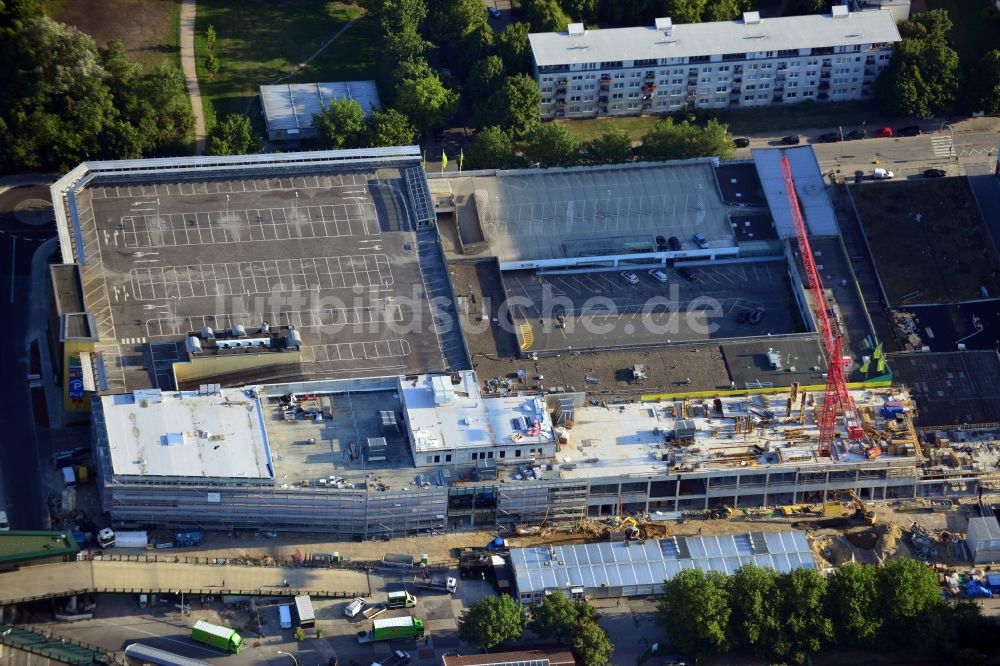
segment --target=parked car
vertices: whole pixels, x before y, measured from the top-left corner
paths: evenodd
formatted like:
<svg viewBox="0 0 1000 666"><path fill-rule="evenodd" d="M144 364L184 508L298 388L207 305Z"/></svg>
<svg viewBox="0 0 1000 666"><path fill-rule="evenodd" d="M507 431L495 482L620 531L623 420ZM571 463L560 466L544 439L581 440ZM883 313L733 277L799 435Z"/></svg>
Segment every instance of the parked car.
<svg viewBox="0 0 1000 666"><path fill-rule="evenodd" d="M662 252L667 250L667 240L661 235L657 235L655 238L656 248L657 252Z"/></svg>
<svg viewBox="0 0 1000 666"><path fill-rule="evenodd" d="M488 7L488 12L491 18L498 18L502 15L501 10L495 7Z"/></svg>
<svg viewBox="0 0 1000 666"><path fill-rule="evenodd" d="M694 233L692 238L699 248L704 249L708 249L709 245L707 238L703 234L699 233Z"/></svg>
<svg viewBox="0 0 1000 666"><path fill-rule="evenodd" d="M626 282L632 285L638 284L639 280L638 275L633 272L626 271L619 274Z"/></svg>
<svg viewBox="0 0 1000 666"><path fill-rule="evenodd" d="M894 136L892 129L887 127L876 129L873 135L876 138L890 138Z"/></svg>
<svg viewBox="0 0 1000 666"><path fill-rule="evenodd" d="M866 139L866 132L863 130L852 130L845 135L845 139L849 141L855 140Z"/></svg>
<svg viewBox="0 0 1000 666"><path fill-rule="evenodd" d="M896 136L907 137L911 137L920 135L923 132L919 126L907 126L898 129L894 132Z"/></svg>
<svg viewBox="0 0 1000 666"><path fill-rule="evenodd" d="M944 177L948 174L945 169L935 168L931 168L924 170L923 175L926 178L939 178Z"/></svg>
<svg viewBox="0 0 1000 666"><path fill-rule="evenodd" d="M652 278L661 283L668 283L668 278L665 272L656 268L655 270L650 270L648 273Z"/></svg>
<svg viewBox="0 0 1000 666"><path fill-rule="evenodd" d="M894 172L887 170L883 168L875 168L873 171L872 178L875 180L879 180L890 179L894 178Z"/></svg>
<svg viewBox="0 0 1000 666"><path fill-rule="evenodd" d="M782 138L780 142L784 145L796 145L800 143L800 137L797 135L789 135L791 136L786 136Z"/></svg>
<svg viewBox="0 0 1000 666"><path fill-rule="evenodd" d="M680 276L684 278L687 281L693 281L696 279L696 275L694 271L688 268L681 266L683 267L676 267L676 270Z"/></svg>
<svg viewBox="0 0 1000 666"><path fill-rule="evenodd" d="M739 137L734 139L734 143L735 147L740 148L744 148L749 147L750 143L749 138L743 137Z"/></svg>
<svg viewBox="0 0 1000 666"><path fill-rule="evenodd" d="M817 137L817 141L821 143L830 143L839 142L842 140L840 132L827 132Z"/></svg>
<svg viewBox="0 0 1000 666"><path fill-rule="evenodd" d="M758 307L754 311L750 313L749 318L749 322L752 324L756 324L760 322L766 313L766 309Z"/></svg>
<svg viewBox="0 0 1000 666"><path fill-rule="evenodd" d="M672 236L668 239L668 243L670 250L677 251L681 250L682 245L677 237Z"/></svg>

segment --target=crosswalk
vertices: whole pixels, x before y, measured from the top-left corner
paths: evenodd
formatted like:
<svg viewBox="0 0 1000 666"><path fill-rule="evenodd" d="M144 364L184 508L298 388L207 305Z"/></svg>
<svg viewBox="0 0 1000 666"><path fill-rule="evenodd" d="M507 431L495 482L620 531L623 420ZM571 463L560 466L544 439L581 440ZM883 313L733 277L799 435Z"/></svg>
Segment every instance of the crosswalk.
<svg viewBox="0 0 1000 666"><path fill-rule="evenodd" d="M949 157L953 154L954 148L951 136L943 135L941 136L935 136L931 137L932 149L935 157Z"/></svg>

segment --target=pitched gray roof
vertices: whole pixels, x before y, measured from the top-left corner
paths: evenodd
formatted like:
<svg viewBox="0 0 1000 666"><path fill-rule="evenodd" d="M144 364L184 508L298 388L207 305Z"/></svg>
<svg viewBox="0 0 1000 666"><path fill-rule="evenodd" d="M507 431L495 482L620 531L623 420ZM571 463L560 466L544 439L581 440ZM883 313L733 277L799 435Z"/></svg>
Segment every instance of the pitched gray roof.
<svg viewBox="0 0 1000 666"><path fill-rule="evenodd" d="M669 58L852 45L901 41L890 11L873 11L854 12L843 18L834 18L830 15L811 15L766 19L756 24L733 21L674 25L669 36L651 26L598 30L588 30L584 35L571 37L566 33L539 33L528 35L537 66L660 58Z"/></svg>

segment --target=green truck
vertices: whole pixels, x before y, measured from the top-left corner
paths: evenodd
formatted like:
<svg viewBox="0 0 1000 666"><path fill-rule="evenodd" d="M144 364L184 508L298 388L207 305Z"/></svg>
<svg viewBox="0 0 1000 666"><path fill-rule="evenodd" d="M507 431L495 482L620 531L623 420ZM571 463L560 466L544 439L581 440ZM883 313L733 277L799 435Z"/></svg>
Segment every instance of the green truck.
<svg viewBox="0 0 1000 666"><path fill-rule="evenodd" d="M241 637L234 629L199 620L192 629L192 639L216 648L235 654L243 648L243 642Z"/></svg>
<svg viewBox="0 0 1000 666"><path fill-rule="evenodd" d="M358 635L358 643L366 643L396 639L420 638L424 636L424 621L410 616L397 617L373 620L373 627L371 631Z"/></svg>

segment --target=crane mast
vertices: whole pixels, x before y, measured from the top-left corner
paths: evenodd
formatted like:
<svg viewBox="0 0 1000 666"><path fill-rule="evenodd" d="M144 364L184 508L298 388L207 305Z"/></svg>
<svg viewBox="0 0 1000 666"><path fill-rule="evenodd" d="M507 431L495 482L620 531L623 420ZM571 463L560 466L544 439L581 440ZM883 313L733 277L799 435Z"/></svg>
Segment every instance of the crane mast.
<svg viewBox="0 0 1000 666"><path fill-rule="evenodd" d="M822 283L808 239L787 155L782 155L781 172L795 230L799 251L805 270L809 287L812 293L812 308L815 315L828 365L826 386L820 422L819 456L832 456L836 416L838 408L843 412L849 439L863 440L864 430L859 415L847 388L841 351L841 336L832 325Z"/></svg>

